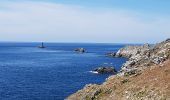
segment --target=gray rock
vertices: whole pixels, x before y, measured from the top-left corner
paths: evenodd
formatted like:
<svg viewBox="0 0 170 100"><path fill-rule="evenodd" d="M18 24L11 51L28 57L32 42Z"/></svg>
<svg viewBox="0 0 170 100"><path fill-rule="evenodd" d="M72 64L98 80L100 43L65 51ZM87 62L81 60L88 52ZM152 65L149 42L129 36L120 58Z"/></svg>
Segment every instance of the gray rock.
<svg viewBox="0 0 170 100"><path fill-rule="evenodd" d="M87 51L83 48L76 48L74 51L81 53L83 53Z"/></svg>
<svg viewBox="0 0 170 100"><path fill-rule="evenodd" d="M105 54L109 57L115 57L116 56L116 52L112 52Z"/></svg>
<svg viewBox="0 0 170 100"><path fill-rule="evenodd" d="M129 76L137 74L138 70L136 69L131 69L131 70L124 72L124 76Z"/></svg>
<svg viewBox="0 0 170 100"><path fill-rule="evenodd" d="M117 57L123 57L132 58L130 57L134 56L138 54L144 53L145 51L150 49L150 45L149 44L145 44L141 46L127 46L123 48L120 49L116 54Z"/></svg>
<svg viewBox="0 0 170 100"><path fill-rule="evenodd" d="M117 72L114 67L100 67L98 68L94 69L96 70L92 70L102 74L105 73L117 73Z"/></svg>
<svg viewBox="0 0 170 100"><path fill-rule="evenodd" d="M120 75L126 74L131 75L145 68L145 67L149 67L147 65L157 64L161 64L162 63L168 59L170 59L170 39L168 39L164 41L155 45L151 46L149 44L145 44L141 46L127 46L123 48L120 49L116 54L117 57L126 57L130 59L124 64L123 65L120 72L121 72ZM135 70L135 71L133 70L134 68Z"/></svg>
<svg viewBox="0 0 170 100"><path fill-rule="evenodd" d="M159 64L165 61L167 59L163 57L157 57L159 56L155 57L151 59L153 63L158 64Z"/></svg>

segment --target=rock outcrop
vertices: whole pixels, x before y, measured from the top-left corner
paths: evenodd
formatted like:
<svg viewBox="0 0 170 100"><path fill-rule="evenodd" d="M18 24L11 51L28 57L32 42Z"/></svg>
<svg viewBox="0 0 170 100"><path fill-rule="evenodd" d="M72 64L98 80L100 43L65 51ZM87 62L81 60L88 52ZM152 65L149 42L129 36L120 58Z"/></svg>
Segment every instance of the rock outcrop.
<svg viewBox="0 0 170 100"><path fill-rule="evenodd" d="M108 73L116 74L117 72L115 68L113 67L98 67L100 68L96 68L96 69L92 71L95 71L101 74Z"/></svg>
<svg viewBox="0 0 170 100"><path fill-rule="evenodd" d="M74 51L81 53L84 53L86 50L83 48L76 48Z"/></svg>
<svg viewBox="0 0 170 100"><path fill-rule="evenodd" d="M110 52L106 54L106 56L111 57L116 57L116 52Z"/></svg>
<svg viewBox="0 0 170 100"><path fill-rule="evenodd" d="M76 93L68 97L67 100L169 100L170 98L170 39L167 39L167 40L157 44L151 46L147 44L146 44L142 46L128 46L119 50L116 54L115 56L118 57L126 57L130 59L122 66L121 70L117 75L113 75L106 79L106 80L107 81L100 85L92 84L86 86L84 89L80 90Z"/></svg>
<svg viewBox="0 0 170 100"><path fill-rule="evenodd" d="M150 46L147 44L146 44L142 46L136 46L132 47L134 46L128 47L130 46L120 49L117 53L117 54L122 56L130 58L129 59L125 64L124 63L121 69L121 73L120 73L121 75L125 73L127 73L133 71L139 71L143 70L147 67L151 65L157 65L162 63L168 59L169 59L170 55L170 41L169 39L167 40L152 46Z"/></svg>
<svg viewBox="0 0 170 100"><path fill-rule="evenodd" d="M129 58L136 55L141 54L145 54L143 53L150 49L150 45L149 44L145 44L141 46L126 46L125 48L121 48L116 54L115 56L118 57L125 57Z"/></svg>

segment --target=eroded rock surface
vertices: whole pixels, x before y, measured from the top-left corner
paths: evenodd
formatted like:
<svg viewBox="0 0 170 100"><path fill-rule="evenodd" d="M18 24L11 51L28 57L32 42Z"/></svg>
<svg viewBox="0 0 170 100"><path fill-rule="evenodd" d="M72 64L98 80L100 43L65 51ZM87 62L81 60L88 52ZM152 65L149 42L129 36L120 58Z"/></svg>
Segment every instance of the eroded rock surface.
<svg viewBox="0 0 170 100"><path fill-rule="evenodd" d="M119 55L121 55L125 57L127 57L130 59L124 64L123 64L121 72L121 74L126 73L129 71L131 71L138 70L138 71L142 70L151 65L155 65L155 64L157 65L162 63L168 59L170 58L170 41L168 38L167 40L152 46L150 46L147 44L146 44L142 46L134 46L134 47L132 46L128 47L130 46L121 49L116 53Z"/></svg>

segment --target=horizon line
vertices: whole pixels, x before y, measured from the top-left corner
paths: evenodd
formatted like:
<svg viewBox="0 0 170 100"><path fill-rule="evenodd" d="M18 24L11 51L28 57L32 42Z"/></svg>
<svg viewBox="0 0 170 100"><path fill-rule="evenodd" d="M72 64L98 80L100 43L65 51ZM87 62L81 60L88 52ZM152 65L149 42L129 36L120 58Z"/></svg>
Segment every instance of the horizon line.
<svg viewBox="0 0 170 100"><path fill-rule="evenodd" d="M120 43L122 42L74 42L70 41L69 43L69 41L65 42L57 41L0 41L0 43L42 43L40 42L49 43L65 43L70 44L68 43L73 44L71 43L80 44L145 44L148 42L142 42L144 43L138 42L134 43L130 42L126 43L128 42L122 43L124 42ZM150 44L156 44L154 43L147 43ZM158 42L160 41L156 42L156 43L160 43Z"/></svg>

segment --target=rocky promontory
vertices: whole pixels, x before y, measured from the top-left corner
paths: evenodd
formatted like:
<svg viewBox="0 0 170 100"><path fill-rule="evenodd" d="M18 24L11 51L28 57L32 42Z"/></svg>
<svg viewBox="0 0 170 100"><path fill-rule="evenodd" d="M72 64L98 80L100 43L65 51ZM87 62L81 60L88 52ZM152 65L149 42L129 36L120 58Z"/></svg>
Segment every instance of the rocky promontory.
<svg viewBox="0 0 170 100"><path fill-rule="evenodd" d="M170 39L168 39L160 43L154 45L144 44L146 45L128 46L124 47L114 54L114 57L127 57L128 61L125 63L123 65L120 72L116 75L113 75L106 79L106 81L102 84L101 85L93 84L86 85L83 89L68 97L67 100L169 100L170 98Z"/></svg>
<svg viewBox="0 0 170 100"><path fill-rule="evenodd" d="M148 67L152 65L157 65L161 64L165 61L170 58L170 39L167 39L167 40L157 44L151 46L148 44L142 45L144 46L130 46L120 49L117 53L117 54L122 56L127 57L130 59L124 64L123 65L121 69L121 73L119 74L124 74L136 71L140 71L143 70Z"/></svg>

